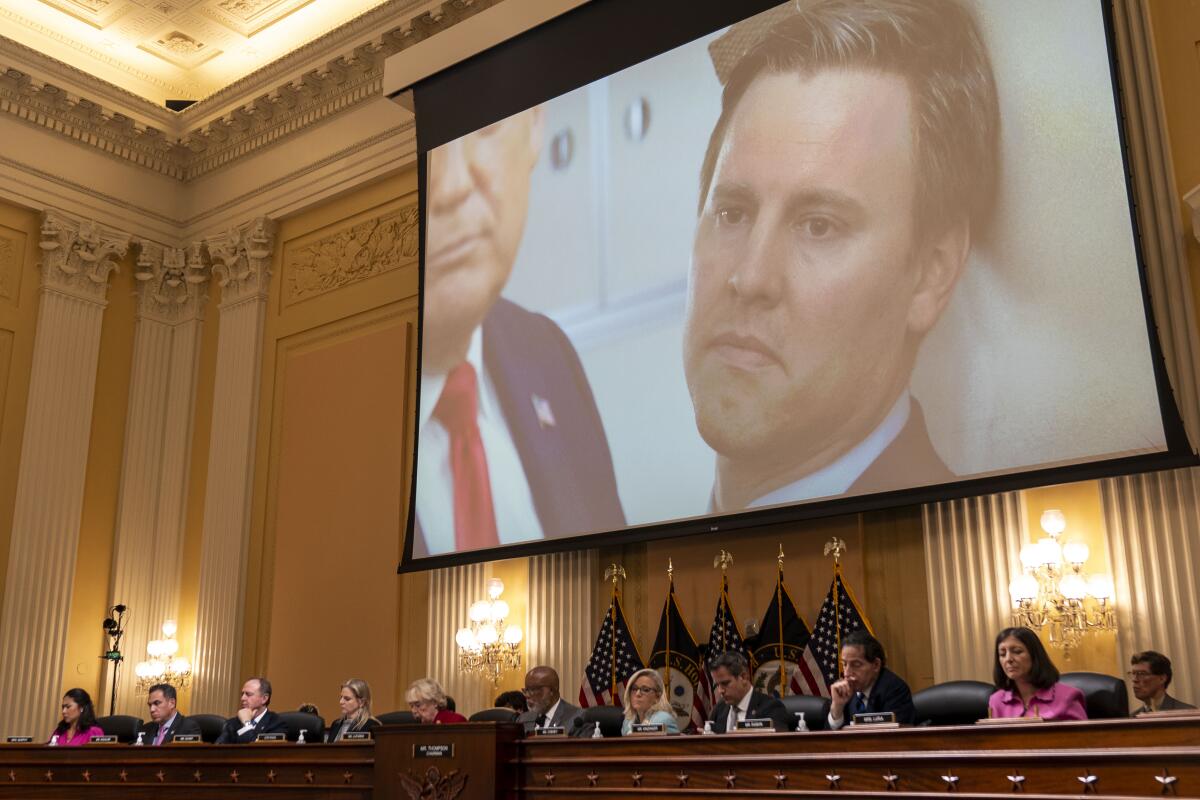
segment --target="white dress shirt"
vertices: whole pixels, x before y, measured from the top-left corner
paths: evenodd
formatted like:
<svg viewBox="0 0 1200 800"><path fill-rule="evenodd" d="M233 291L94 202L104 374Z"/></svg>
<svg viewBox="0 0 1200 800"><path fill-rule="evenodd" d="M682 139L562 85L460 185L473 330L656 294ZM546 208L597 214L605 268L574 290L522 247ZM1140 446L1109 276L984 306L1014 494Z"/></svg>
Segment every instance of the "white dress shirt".
<svg viewBox="0 0 1200 800"><path fill-rule="evenodd" d="M253 717L240 728L237 732L239 736L248 732L254 728L261 720L262 718L269 709L264 707L257 716Z"/></svg>
<svg viewBox="0 0 1200 800"><path fill-rule="evenodd" d="M542 538L542 530L533 501L531 489L493 384L483 365L482 331L478 327L472 336L466 359L474 368L478 379L478 426L486 455L499 543L509 544ZM417 516L430 556L455 551L454 504L454 487L450 459L450 439L448 431L433 414L446 381L446 374L421 374L419 443L417 453Z"/></svg>
<svg viewBox="0 0 1200 800"><path fill-rule="evenodd" d="M535 727L548 727L553 725L554 717L561 703L561 698L544 713L545 721L541 726L536 726L536 719L535 722Z"/></svg>
<svg viewBox="0 0 1200 800"><path fill-rule="evenodd" d="M747 720L747 716L752 694L752 690L748 690L741 700L735 705L731 706L727 718L727 732L732 732L736 730L737 726L737 722Z"/></svg>
<svg viewBox="0 0 1200 800"><path fill-rule="evenodd" d="M843 716L835 719L832 714L832 710L828 716L827 721L829 730L837 730L843 727L847 721L845 718L845 707L843 707ZM864 707L869 700L874 684L854 694L862 695L862 700Z"/></svg>

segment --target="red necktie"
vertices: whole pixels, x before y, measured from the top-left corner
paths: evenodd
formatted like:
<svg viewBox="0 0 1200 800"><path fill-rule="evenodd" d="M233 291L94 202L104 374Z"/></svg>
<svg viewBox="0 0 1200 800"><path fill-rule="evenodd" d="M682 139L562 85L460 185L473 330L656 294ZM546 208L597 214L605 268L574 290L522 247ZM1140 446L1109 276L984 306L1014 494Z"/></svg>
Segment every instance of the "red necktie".
<svg viewBox="0 0 1200 800"><path fill-rule="evenodd" d="M450 435L450 465L453 478L456 551L473 550L499 545L486 456L477 421L478 395L476 372L468 361L450 371L434 413Z"/></svg>

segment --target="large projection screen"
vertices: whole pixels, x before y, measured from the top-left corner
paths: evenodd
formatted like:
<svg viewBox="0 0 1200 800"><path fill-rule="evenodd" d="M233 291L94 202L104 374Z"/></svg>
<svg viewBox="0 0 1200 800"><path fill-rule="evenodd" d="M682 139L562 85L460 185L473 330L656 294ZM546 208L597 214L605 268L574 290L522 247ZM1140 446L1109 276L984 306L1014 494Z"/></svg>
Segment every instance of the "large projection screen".
<svg viewBox="0 0 1200 800"><path fill-rule="evenodd" d="M798 0L788 3L616 2L591 4L415 87L423 228L419 408L409 530L402 569L736 527L1167 466L1192 460L1152 333L1123 153L1106 4L1092 0Z"/></svg>

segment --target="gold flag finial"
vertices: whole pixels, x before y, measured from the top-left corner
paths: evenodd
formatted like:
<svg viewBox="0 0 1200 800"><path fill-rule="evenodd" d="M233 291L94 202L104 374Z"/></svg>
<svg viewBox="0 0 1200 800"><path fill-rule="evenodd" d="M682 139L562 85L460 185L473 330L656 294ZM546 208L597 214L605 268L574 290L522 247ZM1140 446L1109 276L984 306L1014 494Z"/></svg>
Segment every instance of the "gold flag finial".
<svg viewBox="0 0 1200 800"><path fill-rule="evenodd" d="M672 559L668 558L668 568L667 570L669 579L673 581L673 564Z"/></svg>
<svg viewBox="0 0 1200 800"><path fill-rule="evenodd" d="M625 569L620 565L613 563L606 568L604 575L604 580L609 581L610 579L615 589L619 580L625 580L627 576Z"/></svg>
<svg viewBox="0 0 1200 800"><path fill-rule="evenodd" d="M784 559L784 553L782 543L779 543L778 548L777 564L780 572L782 572Z"/></svg>
<svg viewBox="0 0 1200 800"><path fill-rule="evenodd" d="M714 557L713 566L715 568L720 567L724 576L729 566L733 563L733 556L723 549Z"/></svg>
<svg viewBox="0 0 1200 800"><path fill-rule="evenodd" d="M840 564L840 558L847 548L845 541L836 537L827 542L824 547L824 554L827 558L832 553L836 565Z"/></svg>

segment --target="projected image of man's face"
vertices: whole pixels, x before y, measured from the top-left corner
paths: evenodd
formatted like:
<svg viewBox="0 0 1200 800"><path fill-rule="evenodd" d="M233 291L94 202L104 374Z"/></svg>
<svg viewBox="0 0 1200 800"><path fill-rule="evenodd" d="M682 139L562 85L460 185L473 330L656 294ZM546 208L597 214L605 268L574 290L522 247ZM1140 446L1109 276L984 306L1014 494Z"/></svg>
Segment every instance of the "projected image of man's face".
<svg viewBox="0 0 1200 800"><path fill-rule="evenodd" d="M875 71L830 69L811 74L762 74L751 83L730 120L695 236L684 346L685 371L700 434L718 453L718 479L714 497L719 508L735 507L813 471L856 444L877 425L907 386L918 339L930 325L921 260L914 236L914 201L917 182L910 92L903 78Z"/></svg>

